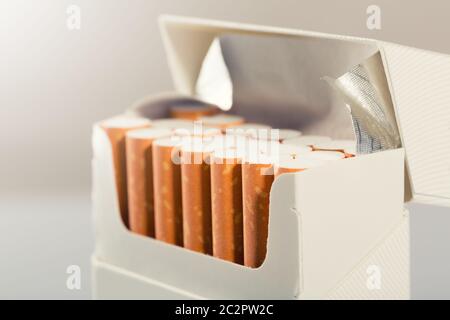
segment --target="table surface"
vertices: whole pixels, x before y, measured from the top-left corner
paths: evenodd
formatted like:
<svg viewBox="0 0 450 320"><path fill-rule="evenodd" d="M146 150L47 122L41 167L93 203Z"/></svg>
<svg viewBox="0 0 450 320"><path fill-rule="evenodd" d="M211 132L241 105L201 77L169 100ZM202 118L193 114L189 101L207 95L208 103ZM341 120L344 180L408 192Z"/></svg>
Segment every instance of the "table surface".
<svg viewBox="0 0 450 320"><path fill-rule="evenodd" d="M90 282L91 278L90 269L90 257L93 251L93 239L90 191L52 191L0 193L0 253L1 257L0 270L0 299L90 299L91 295ZM69 276L66 271L70 265L78 265L81 269L81 290L68 290L66 283Z"/></svg>
<svg viewBox="0 0 450 320"><path fill-rule="evenodd" d="M0 299L91 299L91 289L90 259L94 246L90 191L86 190L67 191L0 192L0 254L2 258L0 265ZM430 206L418 204L407 204L411 218L411 294L413 299L450 299L450 249L450 213L448 208ZM68 277L67 268L73 264L81 268L81 290L69 290L66 284Z"/></svg>

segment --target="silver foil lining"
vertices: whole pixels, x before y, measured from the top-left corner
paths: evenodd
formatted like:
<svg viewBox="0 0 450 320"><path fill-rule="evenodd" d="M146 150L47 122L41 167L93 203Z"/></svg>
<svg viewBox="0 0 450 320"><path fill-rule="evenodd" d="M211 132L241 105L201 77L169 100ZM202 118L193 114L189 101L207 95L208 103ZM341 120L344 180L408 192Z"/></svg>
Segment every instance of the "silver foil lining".
<svg viewBox="0 0 450 320"><path fill-rule="evenodd" d="M385 150L398 148L401 144L396 125L391 123L386 115L385 111L387 106L384 106L382 100L379 95L376 85L371 82L369 73L363 64L360 64L336 80L326 77L325 80L342 95L350 110L355 134L357 142L357 154L366 154Z"/></svg>

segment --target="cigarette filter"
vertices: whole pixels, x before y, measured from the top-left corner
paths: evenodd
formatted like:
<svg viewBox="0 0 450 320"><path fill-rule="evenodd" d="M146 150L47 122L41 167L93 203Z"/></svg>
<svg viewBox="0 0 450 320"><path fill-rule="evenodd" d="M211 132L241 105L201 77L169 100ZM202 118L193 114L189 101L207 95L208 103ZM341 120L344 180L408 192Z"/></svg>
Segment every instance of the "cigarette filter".
<svg viewBox="0 0 450 320"><path fill-rule="evenodd" d="M305 145L297 145L279 144L278 147L279 155L286 155L297 156L309 153L313 150L312 147Z"/></svg>
<svg viewBox="0 0 450 320"><path fill-rule="evenodd" d="M271 140L257 140L251 139L249 142L249 146L246 150L250 153L255 152L255 150L261 154L266 155L270 155L274 164L281 157L286 155L295 156L303 155L312 152L312 147L301 145L290 145L282 144L277 141ZM257 144L254 143L257 142Z"/></svg>
<svg viewBox="0 0 450 320"><path fill-rule="evenodd" d="M190 120L197 120L203 116L210 116L218 113L219 109L215 106L211 105L185 105L183 106L177 106L171 107L170 112L172 118Z"/></svg>
<svg viewBox="0 0 450 320"><path fill-rule="evenodd" d="M275 178L285 173L290 173L297 172L322 165L326 163L324 160L320 160L316 158L309 158L302 155L297 156L295 155L282 155L279 159L275 165Z"/></svg>
<svg viewBox="0 0 450 320"><path fill-rule="evenodd" d="M126 153L127 175L128 206L129 212L129 222L130 230L136 233L147 236L154 237L154 209L153 186L152 142L156 139L170 136L171 130L162 128L148 128L128 131L126 135Z"/></svg>
<svg viewBox="0 0 450 320"><path fill-rule="evenodd" d="M205 126L218 128L222 130L226 130L227 128L243 124L245 122L243 118L239 116L235 115L221 114L220 114L212 116L202 117L198 120L202 121L203 125Z"/></svg>
<svg viewBox="0 0 450 320"><path fill-rule="evenodd" d="M154 141L152 145L154 194L155 237L160 240L172 244L183 246L183 241L182 204L181 177L181 169L179 153L182 142L178 139L168 138L162 138Z"/></svg>
<svg viewBox="0 0 450 320"><path fill-rule="evenodd" d="M296 145L301 145L312 146L319 143L329 141L331 141L331 138L326 136L312 135L304 135L290 139L286 139L282 141L283 144Z"/></svg>
<svg viewBox="0 0 450 320"><path fill-rule="evenodd" d="M193 122L189 120L178 119L168 118L164 118L160 119L152 120L152 127L165 128L173 130L185 128L191 129L193 125Z"/></svg>
<svg viewBox="0 0 450 320"><path fill-rule="evenodd" d="M275 140L271 140L257 139L249 138L245 146L245 153L250 156L253 157L260 155L273 157L277 157L280 153L280 148L281 144Z"/></svg>
<svg viewBox="0 0 450 320"><path fill-rule="evenodd" d="M226 135L214 136L211 142L215 145L215 149L219 150L224 149L228 149L245 150L246 146L249 144L249 140L247 137L238 135L232 135L224 134Z"/></svg>
<svg viewBox="0 0 450 320"><path fill-rule="evenodd" d="M319 143L313 145L314 152L315 151L336 151L344 153L346 157L350 157L355 156L356 152L356 141L350 140L333 140L329 141L326 141Z"/></svg>
<svg viewBox="0 0 450 320"><path fill-rule="evenodd" d="M355 146L353 147L346 147L344 150L345 157L348 158L355 157L357 153L356 149L358 148Z"/></svg>
<svg viewBox="0 0 450 320"><path fill-rule="evenodd" d="M210 167L208 159L212 150L211 146L207 147L202 138L191 138L184 141L181 150L182 204L183 212L183 225L184 247L191 250L207 254L212 254L211 190L210 173Z"/></svg>
<svg viewBox="0 0 450 320"><path fill-rule="evenodd" d="M251 137L255 139L269 140L273 140L281 142L288 139L293 139L301 136L302 135L301 131L290 129L273 129L271 130L257 130Z"/></svg>
<svg viewBox="0 0 450 320"><path fill-rule="evenodd" d="M242 171L241 166L242 156L234 149L224 149L213 152L215 153L211 162L211 186L212 208L213 255L219 258L240 264L244 264L243 247L243 214L242 191Z"/></svg>
<svg viewBox="0 0 450 320"><path fill-rule="evenodd" d="M213 128L204 126L200 123L194 123L189 127L187 126L182 128L178 128L174 130L174 135L184 137L208 137L212 136L221 135L221 130L217 128Z"/></svg>
<svg viewBox="0 0 450 320"><path fill-rule="evenodd" d="M242 179L243 201L243 226L244 248L244 265L249 267L256 268L262 265L265 258L267 249L268 226L269 216L269 198L271 186L274 178L272 173L272 160L268 157L253 153L248 157L246 157L242 165Z"/></svg>
<svg viewBox="0 0 450 320"><path fill-rule="evenodd" d="M343 159L345 158L345 154L341 152L333 151L315 151L303 156L305 157L322 160L336 160Z"/></svg>
<svg viewBox="0 0 450 320"><path fill-rule="evenodd" d="M129 117L118 117L103 121L100 125L107 134L111 143L113 161L115 172L115 178L120 212L122 220L127 227L129 226L128 217L128 207L127 186L126 163L126 140L125 136L127 131L134 129L145 128L150 126L150 120L145 118Z"/></svg>
<svg viewBox="0 0 450 320"><path fill-rule="evenodd" d="M265 131L270 132L271 128L270 126L261 124L253 123L244 123L244 124L233 126L229 128L227 128L225 133L228 135L240 136L249 137L253 137L257 136L259 130L260 131Z"/></svg>

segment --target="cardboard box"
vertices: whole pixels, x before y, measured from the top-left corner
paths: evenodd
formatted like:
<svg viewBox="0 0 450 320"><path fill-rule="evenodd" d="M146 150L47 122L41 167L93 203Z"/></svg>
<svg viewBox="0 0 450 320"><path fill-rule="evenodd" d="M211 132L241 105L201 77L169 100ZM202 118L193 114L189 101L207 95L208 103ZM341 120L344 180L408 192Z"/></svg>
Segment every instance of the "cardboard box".
<svg viewBox="0 0 450 320"><path fill-rule="evenodd" d="M268 251L264 264L259 269L252 269L130 233L121 222L115 185L109 139L96 124L93 134L93 193L96 245L92 260L95 298L132 298L155 299L159 298L266 299L408 299L410 295L409 216L404 202L415 201L450 206L450 169L448 164L450 155L450 113L447 109L450 104L449 84L450 56L379 41L287 29L168 16L161 19L162 34L176 90L181 94L194 95L196 81L203 59L213 39L219 34L276 35L323 41L347 42L352 49L350 56L343 56L341 68L346 71L370 53L379 52L384 68L402 141L402 148L334 162L329 165L294 174L283 175L275 181L271 193ZM149 117L158 117L164 113L163 107L150 99L140 106Z"/></svg>

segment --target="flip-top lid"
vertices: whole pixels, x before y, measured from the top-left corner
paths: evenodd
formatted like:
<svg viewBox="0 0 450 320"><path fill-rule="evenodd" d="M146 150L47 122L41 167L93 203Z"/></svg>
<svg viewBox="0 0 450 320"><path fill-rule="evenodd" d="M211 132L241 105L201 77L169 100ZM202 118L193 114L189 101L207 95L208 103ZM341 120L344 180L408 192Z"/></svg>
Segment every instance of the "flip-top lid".
<svg viewBox="0 0 450 320"><path fill-rule="evenodd" d="M164 16L160 18L162 34L167 53L169 65L176 89L182 93L194 95L196 83L204 58L213 40L218 36L226 34L260 35L293 37L301 39L318 39L351 42L359 45L360 59L373 50L380 51L391 96L402 142L405 152L411 190L413 197L428 196L442 203L450 205L450 56L374 40L289 29L170 16ZM357 64L358 53L350 59L345 60L346 68L350 69L350 63Z"/></svg>
<svg viewBox="0 0 450 320"><path fill-rule="evenodd" d="M450 56L439 53L383 42L382 51L386 74L390 89L403 146L406 153L406 162L412 184L412 190L414 198L434 198L431 202L450 206Z"/></svg>

